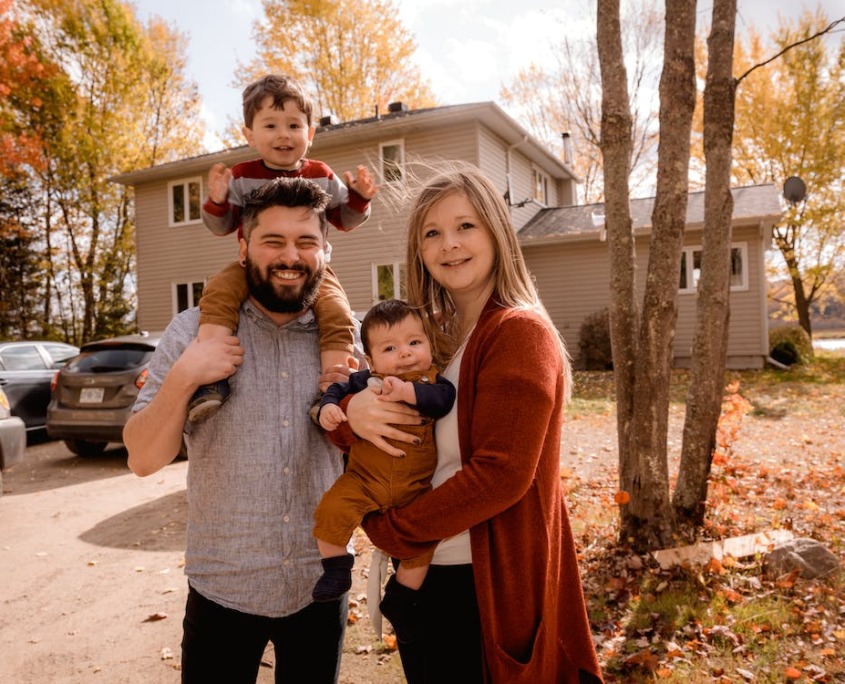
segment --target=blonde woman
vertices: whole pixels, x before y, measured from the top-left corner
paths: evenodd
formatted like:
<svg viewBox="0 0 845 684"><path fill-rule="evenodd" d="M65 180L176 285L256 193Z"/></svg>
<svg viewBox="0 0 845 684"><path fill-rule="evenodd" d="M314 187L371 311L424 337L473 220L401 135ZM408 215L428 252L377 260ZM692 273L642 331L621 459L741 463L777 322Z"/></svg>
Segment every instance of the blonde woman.
<svg viewBox="0 0 845 684"><path fill-rule="evenodd" d="M396 558L412 558L435 548L432 566L420 590L388 584L393 612L401 605L400 653L408 684L456 682L530 683L601 682L601 675L587 617L572 533L560 488L559 461L562 419L571 384L569 359L561 339L539 299L501 194L475 167L458 166L427 181L412 206L408 238L408 300L422 310L439 355L449 361L443 373L459 390L455 408L435 425L438 460L432 490L404 507L366 516L363 526L373 543ZM396 455L402 452L394 444L412 441L400 426L420 422L415 412L401 404L379 401L370 393L358 393L348 402L346 439L363 438Z"/></svg>

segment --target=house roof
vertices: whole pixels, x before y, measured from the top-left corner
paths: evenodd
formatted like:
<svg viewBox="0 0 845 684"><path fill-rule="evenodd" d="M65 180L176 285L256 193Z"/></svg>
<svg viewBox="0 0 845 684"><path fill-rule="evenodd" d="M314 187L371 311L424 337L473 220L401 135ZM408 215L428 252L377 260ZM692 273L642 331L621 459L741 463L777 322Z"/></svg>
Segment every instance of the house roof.
<svg viewBox="0 0 845 684"><path fill-rule="evenodd" d="M565 239L597 238L604 227L605 208L603 203L542 209L523 226L519 233L520 242L524 245ZM773 224L781 218L783 210L780 199L780 194L772 183L734 188L732 192L734 201L733 222L746 224L755 222ZM651 230L655 197L630 199L630 207L634 232L647 233ZM701 228L704 223L704 191L689 192L687 205L686 224L688 229Z"/></svg>
<svg viewBox="0 0 845 684"><path fill-rule="evenodd" d="M406 134L408 127L434 129L451 126L473 119L480 121L510 145L516 147L526 156L554 178L580 180L572 168L557 157L493 102L482 102L413 110L399 108L384 114L352 121L317 126L314 141L315 154L318 159L321 146L363 143L377 137ZM229 165L255 157L255 151L245 145L120 174L111 178L114 182L130 185L196 173L205 173L212 164L221 161Z"/></svg>

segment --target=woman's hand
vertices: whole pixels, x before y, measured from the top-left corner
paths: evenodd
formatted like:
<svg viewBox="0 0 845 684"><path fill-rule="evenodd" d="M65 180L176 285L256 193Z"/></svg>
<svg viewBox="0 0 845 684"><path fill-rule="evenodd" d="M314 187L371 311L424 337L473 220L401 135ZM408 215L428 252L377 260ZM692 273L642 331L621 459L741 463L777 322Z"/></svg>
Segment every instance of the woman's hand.
<svg viewBox="0 0 845 684"><path fill-rule="evenodd" d="M410 444L416 440L415 436L399 429L394 425L420 425L421 421L419 412L403 403L383 401L374 392L363 391L355 394L350 400L346 410L349 425L359 438L369 441L385 452L393 456L404 456L402 450L392 446L386 440L386 438Z"/></svg>

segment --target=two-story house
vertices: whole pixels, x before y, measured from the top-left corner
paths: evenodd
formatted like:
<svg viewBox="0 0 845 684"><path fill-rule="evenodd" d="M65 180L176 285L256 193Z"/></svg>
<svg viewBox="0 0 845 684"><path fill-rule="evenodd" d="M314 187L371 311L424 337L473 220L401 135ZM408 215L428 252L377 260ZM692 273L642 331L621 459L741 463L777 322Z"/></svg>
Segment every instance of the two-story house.
<svg viewBox="0 0 845 684"><path fill-rule="evenodd" d="M332 265L347 292L354 311L361 316L378 299L403 296L407 204L416 182L452 159L476 164L502 191L510 204L513 222L543 300L573 353L577 353L579 328L584 317L609 305L609 268L600 205L575 206L577 178L571 168L542 145L493 102L413 110L397 102L381 115L349 122L321 120L308 156L327 162L338 175L366 163L377 176L382 187L374 201L370 220L347 234L331 229ZM113 180L134 187L137 253L138 323L143 330L162 330L176 313L197 303L206 280L237 256L236 236L217 237L204 228L200 215L207 172L216 161L230 165L255 156L253 149L245 146L126 173ZM735 367L762 367L768 352L764 253L771 240L771 228L782 212L774 186L758 186L735 190L732 307L728 365ZM703 193L691 193L688 214L688 230L678 294L679 322L674 346L677 364L688 362L695 316L695 294L703 217ZM640 277L644 280L652 200L632 200Z"/></svg>

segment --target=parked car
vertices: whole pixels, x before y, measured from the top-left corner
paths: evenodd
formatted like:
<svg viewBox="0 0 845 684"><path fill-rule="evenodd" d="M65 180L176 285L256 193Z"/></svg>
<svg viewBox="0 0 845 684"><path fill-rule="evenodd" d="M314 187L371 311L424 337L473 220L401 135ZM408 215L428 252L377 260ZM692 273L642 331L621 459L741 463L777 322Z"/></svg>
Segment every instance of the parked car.
<svg viewBox="0 0 845 684"><path fill-rule="evenodd" d="M18 417L11 414L9 401L4 391L0 388L0 497L2 497L2 471L12 465L22 460L25 454L26 444L26 431L24 422Z"/></svg>
<svg viewBox="0 0 845 684"><path fill-rule="evenodd" d="M70 359L79 353L79 347L59 342L47 341L22 341L0 343L0 387L4 390L9 402L12 414L22 419L28 432L43 430L46 424L47 407L50 401L51 383L56 371Z"/></svg>
<svg viewBox="0 0 845 684"><path fill-rule="evenodd" d="M55 374L51 399L47 413L47 432L51 437L64 440L70 451L79 456L95 456L101 454L110 442L122 442L122 432L136 398L148 375L148 366L160 338L159 334L143 333L112 338L84 344L79 353Z"/></svg>

